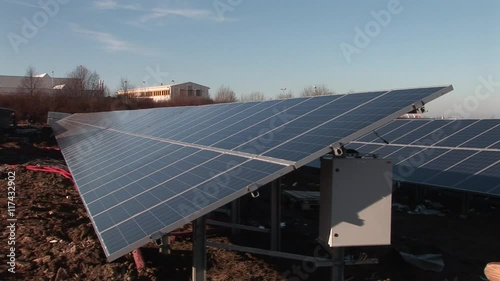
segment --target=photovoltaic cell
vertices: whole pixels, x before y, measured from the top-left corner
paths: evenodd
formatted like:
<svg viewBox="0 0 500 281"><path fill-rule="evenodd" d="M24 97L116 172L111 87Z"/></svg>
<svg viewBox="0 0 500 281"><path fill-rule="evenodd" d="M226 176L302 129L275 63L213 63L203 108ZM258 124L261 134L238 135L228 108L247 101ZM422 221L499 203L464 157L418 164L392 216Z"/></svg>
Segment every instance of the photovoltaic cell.
<svg viewBox="0 0 500 281"><path fill-rule="evenodd" d="M67 117L71 115L70 113L56 112L49 111L47 115L47 124L50 126L55 126L57 121Z"/></svg>
<svg viewBox="0 0 500 281"><path fill-rule="evenodd" d="M469 140L459 145L461 147L467 147L472 148L477 147L484 148L488 148L496 143L500 141L499 135L500 137L500 120L496 120L496 124L491 124L492 128L481 134L472 136Z"/></svg>
<svg viewBox="0 0 500 281"><path fill-rule="evenodd" d="M490 129L495 125L498 124L497 120L478 120L478 121L450 135L454 137L448 137L439 142L434 145L438 146L442 146L455 147L467 142L472 138L476 137L479 131L480 134Z"/></svg>
<svg viewBox="0 0 500 281"><path fill-rule="evenodd" d="M338 147L371 131L451 90L452 86L384 91L257 102L220 104L192 107L158 108L143 110L74 114L57 122L54 128L60 146L108 259L113 260L217 208L234 200ZM388 152L394 149L383 148Z"/></svg>

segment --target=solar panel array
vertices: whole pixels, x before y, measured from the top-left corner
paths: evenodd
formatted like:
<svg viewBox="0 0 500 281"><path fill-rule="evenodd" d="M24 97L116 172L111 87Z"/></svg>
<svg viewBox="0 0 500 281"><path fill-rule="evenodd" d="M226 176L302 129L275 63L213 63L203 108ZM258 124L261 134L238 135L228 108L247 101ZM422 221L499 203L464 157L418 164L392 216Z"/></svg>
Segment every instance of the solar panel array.
<svg viewBox="0 0 500 281"><path fill-rule="evenodd" d="M195 107L182 107L80 114L75 114L63 119L54 127L60 147L73 176L108 260L113 260L209 212L242 196L339 146L361 136L374 129L452 90L452 86L384 91L257 102L221 104Z"/></svg>
<svg viewBox="0 0 500 281"><path fill-rule="evenodd" d="M392 122L364 136L349 144L348 148L355 149L362 153L372 153L394 161L394 178L400 181L454 189L490 195L500 196L500 119L439 120L419 119L408 120L401 119ZM390 142L387 145L384 141Z"/></svg>
<svg viewBox="0 0 500 281"><path fill-rule="evenodd" d="M47 117L47 124L51 126L55 126L56 125L56 121L60 120L71 115L70 113L56 112L49 111Z"/></svg>

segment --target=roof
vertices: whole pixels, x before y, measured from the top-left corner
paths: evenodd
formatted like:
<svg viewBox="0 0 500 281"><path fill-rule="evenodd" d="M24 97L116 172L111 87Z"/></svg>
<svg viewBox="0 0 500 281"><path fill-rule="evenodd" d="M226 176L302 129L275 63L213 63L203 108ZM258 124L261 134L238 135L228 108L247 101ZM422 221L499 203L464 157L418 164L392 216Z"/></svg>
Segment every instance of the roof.
<svg viewBox="0 0 500 281"><path fill-rule="evenodd" d="M183 82L168 84L158 85L152 86L140 87L132 88L128 89L128 92L138 92L160 90L164 90L168 89L173 86L176 86L186 84L192 84L200 86L205 88L210 89L210 87L200 84L192 82L188 81L190 82ZM119 94L125 92L122 90L120 90L116 92L119 93Z"/></svg>
<svg viewBox="0 0 500 281"><path fill-rule="evenodd" d="M68 83L67 82L68 78L58 78L54 77L54 78L51 77L46 73L42 74L41 74L34 76L40 79L42 79L42 84L41 82L39 88L44 89L51 89L52 87L52 82L54 86L54 89L56 85L60 85ZM2 87L3 88L17 88L22 85L22 80L26 77L24 76L14 76L0 75L0 91Z"/></svg>
<svg viewBox="0 0 500 281"><path fill-rule="evenodd" d="M210 89L208 86L205 86L201 84L192 82L191 81L185 82L173 83L166 86L175 86L185 84L189 84L189 83L198 85Z"/></svg>
<svg viewBox="0 0 500 281"><path fill-rule="evenodd" d="M24 77L25 76L6 76L0 75L0 88L14 88L18 87L21 83L21 82Z"/></svg>

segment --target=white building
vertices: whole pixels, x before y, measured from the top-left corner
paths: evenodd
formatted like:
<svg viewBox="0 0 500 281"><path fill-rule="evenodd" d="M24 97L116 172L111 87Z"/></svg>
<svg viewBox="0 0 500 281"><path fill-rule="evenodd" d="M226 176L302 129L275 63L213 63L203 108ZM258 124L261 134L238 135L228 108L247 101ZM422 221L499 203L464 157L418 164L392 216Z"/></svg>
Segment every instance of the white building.
<svg viewBox="0 0 500 281"><path fill-rule="evenodd" d="M209 87L201 85L196 83L190 82L185 82L181 83L177 83L166 85L155 86L138 88L129 89L125 90L121 90L117 92L117 96L126 96L134 98L150 98L156 101L167 101L173 98L185 96L188 97L196 97L209 98Z"/></svg>
<svg viewBox="0 0 500 281"><path fill-rule="evenodd" d="M69 78L58 78L49 76L46 72L42 74L36 75L34 77L40 80L37 86L37 91L44 92L49 92L54 89L63 89ZM14 94L19 93L22 89L22 82L25 76L12 76L0 75L0 94Z"/></svg>

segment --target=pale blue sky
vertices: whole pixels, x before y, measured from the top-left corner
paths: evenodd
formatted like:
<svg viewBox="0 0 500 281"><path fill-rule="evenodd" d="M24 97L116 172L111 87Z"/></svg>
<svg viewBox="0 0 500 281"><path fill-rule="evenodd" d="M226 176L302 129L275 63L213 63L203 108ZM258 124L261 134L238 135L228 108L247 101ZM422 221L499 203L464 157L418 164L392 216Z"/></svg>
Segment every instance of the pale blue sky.
<svg viewBox="0 0 500 281"><path fill-rule="evenodd" d="M0 0L0 75L23 75L28 65L34 65L39 72L55 72L56 76L64 76L78 65L83 65L98 72L112 91L118 88L121 76L139 87L145 79L149 86L172 81L192 81L209 86L213 95L222 83L233 88L238 95L260 90L269 97L275 97L285 87L296 95L306 86L324 84L339 93L407 87L452 84L456 90L429 105L430 115L437 116L446 111L451 115L466 117L500 117L500 24L500 2L496 0L473 1L437 0L316 1L211 0L207 1L179 0L148 1ZM484 87L474 96L475 89L481 85L479 77L499 82L489 87L492 94ZM454 106L464 104L466 110L458 114ZM354 52L349 56L344 55L347 45ZM389 15L378 20L374 14ZM367 35L363 43L356 39ZM33 23L37 29L25 27Z"/></svg>

